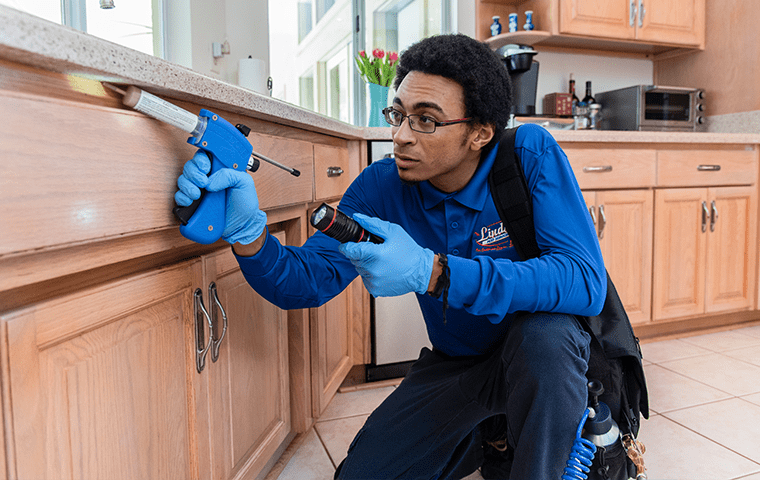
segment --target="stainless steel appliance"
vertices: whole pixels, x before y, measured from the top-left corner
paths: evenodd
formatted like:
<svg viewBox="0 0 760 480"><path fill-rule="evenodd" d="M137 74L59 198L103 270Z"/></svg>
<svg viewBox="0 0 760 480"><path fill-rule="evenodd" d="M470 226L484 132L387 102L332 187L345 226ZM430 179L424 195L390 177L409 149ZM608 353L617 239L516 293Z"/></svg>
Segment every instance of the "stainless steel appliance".
<svg viewBox="0 0 760 480"><path fill-rule="evenodd" d="M372 321L372 355L373 363L367 367L367 381L373 381L403 377L407 374L411 366L417 359L422 348L430 345L424 320L415 295L411 293L397 297L384 297L372 298ZM379 159L393 153L393 143L389 141L371 141L370 146L369 159Z"/></svg>
<svg viewBox="0 0 760 480"><path fill-rule="evenodd" d="M639 85L596 94L596 102L601 104L601 129L606 130L669 131L694 131L697 125L703 123L702 113L704 109L704 91L696 88L690 88L652 85Z"/></svg>

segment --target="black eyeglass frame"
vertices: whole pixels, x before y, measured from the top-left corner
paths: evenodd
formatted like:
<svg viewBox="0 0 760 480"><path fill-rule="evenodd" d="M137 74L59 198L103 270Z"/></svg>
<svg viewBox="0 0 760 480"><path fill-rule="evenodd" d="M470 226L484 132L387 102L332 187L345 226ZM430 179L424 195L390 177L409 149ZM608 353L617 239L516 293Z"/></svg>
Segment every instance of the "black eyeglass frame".
<svg viewBox="0 0 760 480"><path fill-rule="evenodd" d="M394 127L400 127L403 123L404 119L414 117L420 118L424 117L433 121L434 127L432 131L425 131L419 130L413 126L414 122L410 120L409 124L411 129L416 132L429 134L435 133L437 127L450 125L468 122L472 120L472 117L453 120L437 121L433 118L427 115L410 114L408 115L402 113L391 106L383 108L382 112L387 123ZM401 119L397 125L393 125L389 120L388 113L395 112L401 115Z"/></svg>

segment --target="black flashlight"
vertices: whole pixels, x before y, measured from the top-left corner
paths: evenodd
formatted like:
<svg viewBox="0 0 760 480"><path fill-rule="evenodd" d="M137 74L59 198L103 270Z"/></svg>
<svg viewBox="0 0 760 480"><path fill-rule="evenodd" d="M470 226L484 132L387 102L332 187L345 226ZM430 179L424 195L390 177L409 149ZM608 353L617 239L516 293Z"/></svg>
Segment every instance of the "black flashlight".
<svg viewBox="0 0 760 480"><path fill-rule="evenodd" d="M368 241L377 244L383 243L383 239L367 231L354 220L338 210L323 202L314 212L311 217L310 221L313 226L325 234L337 240L342 243L349 242L363 242Z"/></svg>

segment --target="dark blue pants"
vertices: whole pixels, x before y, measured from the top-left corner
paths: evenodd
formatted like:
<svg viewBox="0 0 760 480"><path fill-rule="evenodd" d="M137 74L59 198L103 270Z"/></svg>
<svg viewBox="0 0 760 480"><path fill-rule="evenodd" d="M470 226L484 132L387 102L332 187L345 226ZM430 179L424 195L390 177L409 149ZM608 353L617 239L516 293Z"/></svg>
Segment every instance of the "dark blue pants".
<svg viewBox="0 0 760 480"><path fill-rule="evenodd" d="M497 415L506 415L506 439L515 455L508 480L558 480L570 453L576 429L587 403L586 373L590 338L572 315L538 313L520 315L514 319L502 344L492 355L479 357L450 357L425 348L407 376L397 388L370 416L351 444L347 457L337 470L335 478L343 480L388 480L393 479L456 480L474 472L484 462L480 424Z"/></svg>

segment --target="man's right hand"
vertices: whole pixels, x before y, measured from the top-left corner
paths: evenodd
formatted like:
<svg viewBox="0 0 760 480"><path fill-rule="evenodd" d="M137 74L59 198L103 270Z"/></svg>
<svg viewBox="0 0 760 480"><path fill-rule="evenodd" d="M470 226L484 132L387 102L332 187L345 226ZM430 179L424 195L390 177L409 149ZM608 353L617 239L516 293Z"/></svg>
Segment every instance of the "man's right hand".
<svg viewBox="0 0 760 480"><path fill-rule="evenodd" d="M180 206L188 206L201 195L201 189L213 192L227 189L227 197L225 227L222 238L231 244L248 245L261 238L266 226L267 218L265 213L259 209L259 203L253 178L246 172L241 172L226 168L221 169L208 177L211 167L210 159L204 151L198 150L192 159L185 164L184 169L177 182L179 189L175 194L175 201Z"/></svg>

